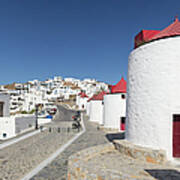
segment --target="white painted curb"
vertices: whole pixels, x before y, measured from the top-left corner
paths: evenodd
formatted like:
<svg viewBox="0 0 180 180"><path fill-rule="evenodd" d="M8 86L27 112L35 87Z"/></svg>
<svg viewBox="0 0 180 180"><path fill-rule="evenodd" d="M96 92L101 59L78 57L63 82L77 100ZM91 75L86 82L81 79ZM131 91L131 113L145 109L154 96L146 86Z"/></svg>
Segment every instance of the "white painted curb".
<svg viewBox="0 0 180 180"><path fill-rule="evenodd" d="M40 130L36 131L35 131L27 134L20 137L18 137L14 139L8 141L4 143L0 144L0 149L2 149L13 144L25 139L35 135L41 132Z"/></svg>
<svg viewBox="0 0 180 180"><path fill-rule="evenodd" d="M22 178L21 180L28 180L33 177L44 168L50 163L59 155L70 145L84 133L86 132L86 130L83 119L83 115L81 113L82 125L83 130L80 132L65 144L62 146L54 153L47 159L42 162L34 169Z"/></svg>

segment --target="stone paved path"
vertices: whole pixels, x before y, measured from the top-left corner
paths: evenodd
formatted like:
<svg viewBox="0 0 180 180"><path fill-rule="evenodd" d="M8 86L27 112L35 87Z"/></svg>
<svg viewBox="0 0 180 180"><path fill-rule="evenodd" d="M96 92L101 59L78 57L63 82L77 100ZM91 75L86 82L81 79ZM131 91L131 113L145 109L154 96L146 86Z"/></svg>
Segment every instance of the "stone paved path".
<svg viewBox="0 0 180 180"><path fill-rule="evenodd" d="M168 163L169 162L163 164L149 163L146 162L141 160L135 159L129 156L125 155L114 149L107 152L103 152L98 154L92 158L82 158L83 164L80 168L85 169L87 170L83 172L90 172L85 179L90 179L95 175L99 176L97 177L102 177L102 179L111 180L116 180L120 179L127 180L180 180L180 169L174 167ZM73 179L73 177L70 178ZM75 163L72 166L74 165Z"/></svg>
<svg viewBox="0 0 180 180"><path fill-rule="evenodd" d="M86 132L81 136L73 143L51 163L41 171L35 176L30 180L65 180L66 178L67 173L67 169L68 157L76 152L89 147L97 145L102 144L109 142L105 136L105 133L99 130L97 130L97 125L94 124L88 121L86 117L84 117L84 123L86 128Z"/></svg>
<svg viewBox="0 0 180 180"><path fill-rule="evenodd" d="M46 125L48 129L36 135L32 136L17 143L7 147L0 150L0 180L18 180L24 176L27 173L33 169L41 162L45 159L46 159L53 153L70 139L73 137L76 132L71 130L68 134L66 127L71 127L72 122L62 122L58 121L60 122L56 122ZM57 130L57 127L63 127L65 128L61 130L60 134ZM52 127L52 131L50 133L49 131L49 127Z"/></svg>

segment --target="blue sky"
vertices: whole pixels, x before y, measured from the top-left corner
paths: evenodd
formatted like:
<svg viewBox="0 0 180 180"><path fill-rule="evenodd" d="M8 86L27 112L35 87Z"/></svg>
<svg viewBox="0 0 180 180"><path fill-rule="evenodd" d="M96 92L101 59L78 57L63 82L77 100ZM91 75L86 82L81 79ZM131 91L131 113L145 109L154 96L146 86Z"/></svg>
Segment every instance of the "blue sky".
<svg viewBox="0 0 180 180"><path fill-rule="evenodd" d="M149 1L145 0L57 0L0 0L0 84L16 82L24 82L28 80L37 79L44 80L49 77L60 75L64 77L70 76L80 78L90 77L113 84L120 80L123 75L126 79L128 59L129 54L133 48L133 37L142 29L162 29L172 23L175 15L180 13L180 0L153 0Z"/></svg>

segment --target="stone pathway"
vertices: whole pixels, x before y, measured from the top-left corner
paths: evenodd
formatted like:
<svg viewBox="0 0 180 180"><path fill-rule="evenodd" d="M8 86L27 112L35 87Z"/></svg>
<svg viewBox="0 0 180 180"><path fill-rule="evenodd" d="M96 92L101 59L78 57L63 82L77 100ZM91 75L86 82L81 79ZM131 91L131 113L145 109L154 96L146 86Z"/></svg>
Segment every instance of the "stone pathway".
<svg viewBox="0 0 180 180"><path fill-rule="evenodd" d="M80 172L89 172L86 177L81 179L94 179L91 177L95 177L98 176L100 180L101 179L106 180L122 180L126 179L131 180L155 180L156 178L159 180L179 180L180 178L180 169L174 167L167 163L161 164L148 163L144 161L132 158L119 152L116 150L112 150L108 152L103 152L96 155L96 156L92 153L93 154L93 158L89 158L92 154L88 154L88 159L87 161L85 157L83 157L81 169L85 170ZM74 166L75 162L72 166L77 168L78 166ZM71 177L71 179L77 179L72 177Z"/></svg>
<svg viewBox="0 0 180 180"><path fill-rule="evenodd" d="M60 147L73 137L76 133L76 131L73 131L67 132L67 127L71 127L72 122L64 122L59 121L46 125L47 129L40 133L36 135L30 137L12 145L7 147L0 150L0 180L18 180L24 176L26 174L33 169L45 159L46 159ZM61 126L61 132L58 132L57 128ZM49 127L51 127L51 132L49 132Z"/></svg>
<svg viewBox="0 0 180 180"><path fill-rule="evenodd" d="M67 173L67 169L68 157L77 152L89 147L97 145L102 144L109 142L105 136L105 132L103 132L97 129L97 125L92 123L88 121L86 117L84 117L84 123L86 128L86 132L81 136L73 143L62 153L51 163L41 171L35 176L30 180L66 180Z"/></svg>

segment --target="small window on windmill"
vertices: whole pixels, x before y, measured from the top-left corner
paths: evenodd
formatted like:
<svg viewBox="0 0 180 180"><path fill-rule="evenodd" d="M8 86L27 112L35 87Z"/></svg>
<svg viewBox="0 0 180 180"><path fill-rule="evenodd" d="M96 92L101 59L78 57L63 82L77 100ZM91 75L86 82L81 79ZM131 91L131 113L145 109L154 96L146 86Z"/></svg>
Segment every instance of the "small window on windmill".
<svg viewBox="0 0 180 180"><path fill-rule="evenodd" d="M3 133L3 138L6 138L7 134L5 133Z"/></svg>
<svg viewBox="0 0 180 180"><path fill-rule="evenodd" d="M122 94L121 97L123 99L127 98L126 97L125 94Z"/></svg>
<svg viewBox="0 0 180 180"><path fill-rule="evenodd" d="M121 117L121 123L124 124L125 124L126 117L125 119L125 117Z"/></svg>

